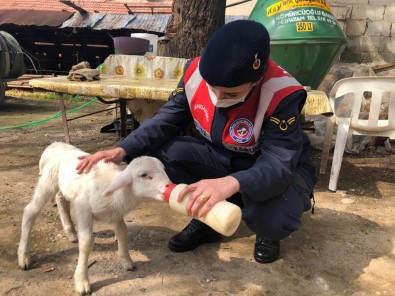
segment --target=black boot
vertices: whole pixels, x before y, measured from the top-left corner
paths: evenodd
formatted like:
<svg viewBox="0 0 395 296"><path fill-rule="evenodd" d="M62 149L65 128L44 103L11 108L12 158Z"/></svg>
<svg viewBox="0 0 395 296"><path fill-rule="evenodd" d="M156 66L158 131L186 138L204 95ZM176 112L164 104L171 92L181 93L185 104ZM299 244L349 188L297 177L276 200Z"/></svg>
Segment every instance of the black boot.
<svg viewBox="0 0 395 296"><path fill-rule="evenodd" d="M270 263L274 261L278 258L280 250L280 245L279 241L268 240L257 236L254 251L254 259L259 263L265 264L266 263Z"/></svg>
<svg viewBox="0 0 395 296"><path fill-rule="evenodd" d="M194 249L200 245L206 243L210 243L217 242L222 239L222 235L211 228L205 224L195 219L193 219L181 232L174 236L169 240L168 245L169 249L174 252L184 252L189 251Z"/></svg>

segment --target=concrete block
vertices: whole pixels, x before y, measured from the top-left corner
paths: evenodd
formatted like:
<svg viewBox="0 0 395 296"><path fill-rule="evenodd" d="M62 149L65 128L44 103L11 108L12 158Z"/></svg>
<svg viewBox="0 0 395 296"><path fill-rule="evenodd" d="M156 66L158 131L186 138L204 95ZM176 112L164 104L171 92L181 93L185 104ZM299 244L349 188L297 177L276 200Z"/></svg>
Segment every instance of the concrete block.
<svg viewBox="0 0 395 296"><path fill-rule="evenodd" d="M329 6L332 4L336 4L351 5L356 5L369 4L369 0L349 0L351 1L343 0L329 0L326 2L330 5Z"/></svg>
<svg viewBox="0 0 395 296"><path fill-rule="evenodd" d="M348 20L346 24L346 35L349 36L361 36L365 34L366 26L367 28L366 20Z"/></svg>
<svg viewBox="0 0 395 296"><path fill-rule="evenodd" d="M347 52L343 52L341 62L362 64L364 63L368 64L374 62L378 60L381 62L380 55L378 52L367 52L349 51L345 51Z"/></svg>
<svg viewBox="0 0 395 296"><path fill-rule="evenodd" d="M332 13L335 17L335 18L339 20L339 19L342 20L350 18L351 14L352 6L348 5L337 5L333 4L335 5L330 5L330 6Z"/></svg>
<svg viewBox="0 0 395 296"><path fill-rule="evenodd" d="M393 54L392 59L394 58L395 54L395 39L393 38L388 38L382 37L384 38L381 38L379 51L385 53L391 53Z"/></svg>
<svg viewBox="0 0 395 296"><path fill-rule="evenodd" d="M395 3L392 5L390 5L386 7L384 15L384 20L392 22L394 22L395 18Z"/></svg>
<svg viewBox="0 0 395 296"><path fill-rule="evenodd" d="M347 51L364 52L378 52L379 50L379 46L381 39L379 36L358 36L356 37L350 37L347 44L346 49Z"/></svg>
<svg viewBox="0 0 395 296"><path fill-rule="evenodd" d="M384 19L384 16L385 6L381 6L361 5L357 5L353 7L351 19L360 19L364 20L368 19L372 21L380 21Z"/></svg>
<svg viewBox="0 0 395 296"><path fill-rule="evenodd" d="M392 4L392 0L370 0L369 3L371 5L379 5L390 6L388 5Z"/></svg>
<svg viewBox="0 0 395 296"><path fill-rule="evenodd" d="M371 22L367 22L367 28L365 34L365 35L370 36L377 36L390 37L392 23L387 21L375 21Z"/></svg>

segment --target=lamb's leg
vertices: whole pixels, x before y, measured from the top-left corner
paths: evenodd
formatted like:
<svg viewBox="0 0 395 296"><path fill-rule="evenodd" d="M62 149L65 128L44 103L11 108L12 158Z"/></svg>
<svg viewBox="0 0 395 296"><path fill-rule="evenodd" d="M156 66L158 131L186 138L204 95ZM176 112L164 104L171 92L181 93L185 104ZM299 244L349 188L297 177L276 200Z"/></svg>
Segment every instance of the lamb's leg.
<svg viewBox="0 0 395 296"><path fill-rule="evenodd" d="M59 192L56 196L56 203L57 205L60 218L65 234L69 240L70 241L74 243L78 241L76 231L72 222L70 212L70 202L65 198L61 192Z"/></svg>
<svg viewBox="0 0 395 296"><path fill-rule="evenodd" d="M75 204L75 214L77 222L78 234L79 250L79 254L77 266L74 275L75 287L75 291L80 295L86 295L91 293L90 285L88 275L88 258L93 246L93 235L92 231L93 219L91 214L88 208L81 204Z"/></svg>
<svg viewBox="0 0 395 296"><path fill-rule="evenodd" d="M121 263L123 267L127 270L133 270L133 262L129 254L129 252L127 246L127 227L123 219L120 219L115 225L115 232L118 242L118 256Z"/></svg>
<svg viewBox="0 0 395 296"><path fill-rule="evenodd" d="M21 227L21 236L19 244L18 253L18 264L20 268L25 270L29 268L31 263L30 254L30 237L32 228L37 217L40 212L47 202L53 198L54 193L48 185L46 185L46 177L40 177L40 178L34 192L31 202L25 207Z"/></svg>

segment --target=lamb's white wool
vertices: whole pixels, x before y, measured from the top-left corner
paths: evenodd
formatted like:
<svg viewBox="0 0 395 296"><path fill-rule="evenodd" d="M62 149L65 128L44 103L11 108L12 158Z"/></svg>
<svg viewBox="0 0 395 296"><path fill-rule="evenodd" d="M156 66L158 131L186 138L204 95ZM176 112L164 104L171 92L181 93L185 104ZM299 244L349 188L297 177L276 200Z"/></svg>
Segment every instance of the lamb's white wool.
<svg viewBox="0 0 395 296"><path fill-rule="evenodd" d="M163 201L163 194L170 181L164 170L163 164L156 158L145 156L134 159L123 171L116 164L99 161L88 174L77 174L76 167L79 161L77 157L88 154L73 146L63 143L56 142L47 147L41 156L39 165L40 175L32 200L25 208L22 221L21 238L18 251L18 263L21 269L28 269L31 262L29 248L30 235L34 223L40 211L48 201L56 200L62 224L67 237L70 241L77 242L77 234L70 217L70 203L73 204L78 231L79 253L78 263L74 275L76 292L82 295L90 294L90 286L88 276L88 257L93 245L93 237L92 233L93 219L97 219L115 225L115 233L118 240L118 253L121 263L126 270L133 270L133 263L128 252L126 240L127 229L123 217L129 212L144 198L151 198Z"/></svg>

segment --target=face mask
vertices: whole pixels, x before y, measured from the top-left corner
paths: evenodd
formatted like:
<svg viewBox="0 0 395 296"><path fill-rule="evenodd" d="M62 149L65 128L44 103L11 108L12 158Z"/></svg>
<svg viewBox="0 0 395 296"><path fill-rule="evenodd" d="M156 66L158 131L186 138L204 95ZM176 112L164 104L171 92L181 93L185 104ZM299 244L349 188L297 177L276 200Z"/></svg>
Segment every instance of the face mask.
<svg viewBox="0 0 395 296"><path fill-rule="evenodd" d="M229 107L245 101L246 98L254 86L253 84L246 94L242 97L241 98L227 99L218 100L216 95L215 92L212 91L210 87L208 87L209 95L210 93L210 98L212 102L216 107L221 108L227 108Z"/></svg>

